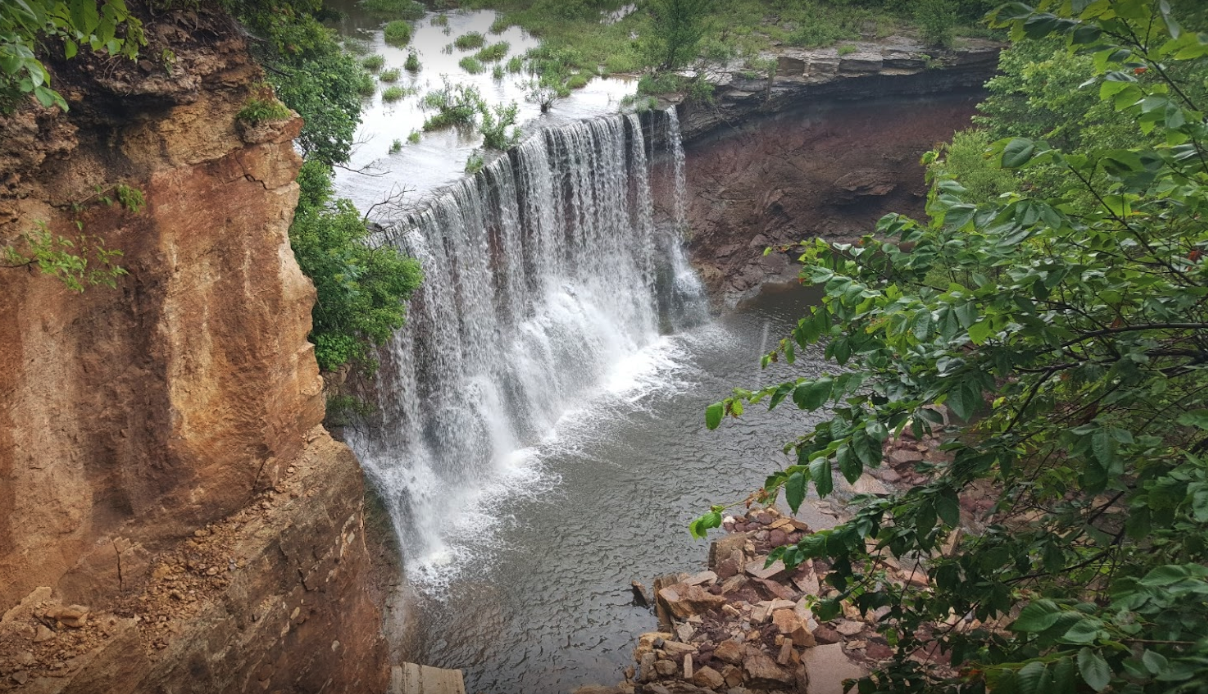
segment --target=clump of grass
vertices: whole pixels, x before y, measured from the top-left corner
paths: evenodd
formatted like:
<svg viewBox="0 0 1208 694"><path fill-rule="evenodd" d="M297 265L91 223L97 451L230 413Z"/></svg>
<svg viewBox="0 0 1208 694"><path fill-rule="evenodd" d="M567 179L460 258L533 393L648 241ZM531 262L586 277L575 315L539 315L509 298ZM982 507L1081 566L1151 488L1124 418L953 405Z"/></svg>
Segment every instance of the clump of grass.
<svg viewBox="0 0 1208 694"><path fill-rule="evenodd" d="M478 60L484 62L497 62L503 59L507 55L510 45L506 42L499 42L481 49L473 56Z"/></svg>
<svg viewBox="0 0 1208 694"><path fill-rule="evenodd" d="M513 74L517 74L522 71L524 66L523 59L519 56L514 56L508 60L506 67L507 72Z"/></svg>
<svg viewBox="0 0 1208 694"><path fill-rule="evenodd" d="M620 73L634 73L639 72L642 68L642 63L636 56L631 53L622 52L610 55L604 60L604 67L607 72L611 74Z"/></svg>
<svg viewBox="0 0 1208 694"><path fill-rule="evenodd" d="M362 0L362 6L374 14L412 20L422 18L426 12L424 6L414 0Z"/></svg>
<svg viewBox="0 0 1208 694"><path fill-rule="evenodd" d="M414 90L410 90L396 85L386 88L382 93L382 99L384 103L392 103L400 100L415 93Z"/></svg>
<svg viewBox="0 0 1208 694"><path fill-rule="evenodd" d="M484 65L477 59L472 56L466 56L461 59L458 64L462 69L471 74L479 74L485 71Z"/></svg>
<svg viewBox="0 0 1208 694"><path fill-rule="evenodd" d="M838 56L844 56L849 55L857 52L859 50L856 46L849 44L843 44L838 47Z"/></svg>
<svg viewBox="0 0 1208 694"><path fill-rule="evenodd" d="M485 37L480 32L470 32L457 37L454 41L454 44L458 49L465 50L477 49L483 47L486 42Z"/></svg>
<svg viewBox="0 0 1208 694"><path fill-rule="evenodd" d="M289 119L292 115L290 109L280 102L274 99L264 100L253 98L248 100L236 115L238 120L254 125L266 122Z"/></svg>
<svg viewBox="0 0 1208 694"><path fill-rule="evenodd" d="M390 147L389 152L391 154L395 154L401 151L403 144L400 139L394 139Z"/></svg>
<svg viewBox="0 0 1208 694"><path fill-rule="evenodd" d="M485 164L482 154L476 150L468 157L465 167L465 173L471 175L475 174L483 168Z"/></svg>
<svg viewBox="0 0 1208 694"><path fill-rule="evenodd" d="M579 89L586 86L590 78L589 76L583 73L577 73L571 76L570 76L566 83L566 87L570 89Z"/></svg>
<svg viewBox="0 0 1208 694"><path fill-rule="evenodd" d="M398 68L390 68L392 69L382 71L379 75L380 80L385 83L390 83L397 82L401 76L401 70Z"/></svg>
<svg viewBox="0 0 1208 694"><path fill-rule="evenodd" d="M646 74L639 80L637 91L639 95L655 95L675 93L680 92L684 87L684 79L673 73Z"/></svg>
<svg viewBox="0 0 1208 694"><path fill-rule="evenodd" d="M417 130L413 130L409 135L407 139L408 143L413 144L419 144L421 137L421 133Z"/></svg>
<svg viewBox="0 0 1208 694"><path fill-rule="evenodd" d="M362 61L362 66L369 71L375 73L382 69L385 64L385 56L375 54L365 57Z"/></svg>
<svg viewBox="0 0 1208 694"><path fill-rule="evenodd" d="M416 52L413 50L408 53L408 56L405 62L404 67L408 72L415 73L421 70L421 65Z"/></svg>
<svg viewBox="0 0 1208 694"><path fill-rule="evenodd" d="M384 38L386 43L397 46L403 46L410 42L412 34L412 28L411 24L403 20L395 20L386 24L384 28Z"/></svg>
<svg viewBox="0 0 1208 694"><path fill-rule="evenodd" d="M433 26L441 26L448 27L448 16L443 14L439 14L432 17L430 21Z"/></svg>
<svg viewBox="0 0 1208 694"><path fill-rule="evenodd" d="M372 75L365 73L361 73L357 86L357 91L360 96L365 97L371 97L376 93L377 85Z"/></svg>
<svg viewBox="0 0 1208 694"><path fill-rule="evenodd" d="M511 22L501 15L496 17L491 26L489 31L493 34L500 34L507 30L511 26Z"/></svg>
<svg viewBox="0 0 1208 694"><path fill-rule="evenodd" d="M505 73L504 69L502 65L496 64L492 70L492 78L496 81L501 81L505 77Z"/></svg>

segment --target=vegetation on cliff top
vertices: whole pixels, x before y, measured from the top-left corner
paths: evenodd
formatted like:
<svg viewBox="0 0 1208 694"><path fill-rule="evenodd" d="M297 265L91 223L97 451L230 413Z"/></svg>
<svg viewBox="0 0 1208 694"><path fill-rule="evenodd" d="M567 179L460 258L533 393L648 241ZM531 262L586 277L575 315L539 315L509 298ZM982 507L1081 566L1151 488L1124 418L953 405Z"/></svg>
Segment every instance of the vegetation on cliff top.
<svg viewBox="0 0 1208 694"><path fill-rule="evenodd" d="M301 115L306 122L298 142L307 160L298 179L302 191L290 231L291 246L304 273L314 281L318 296L313 312L312 340L320 368L329 372L351 363L370 370L376 365L372 355L373 346L382 344L405 322L405 302L422 279L419 263L389 246L372 244L370 230L349 200L334 198L331 170L349 157L361 110L361 90L367 75L357 57L342 50L333 33L321 25L322 0L253 0L231 4L238 16L254 33L265 38L257 56L270 68L268 77L281 101ZM373 60L368 67L382 68L382 63ZM376 3L385 10L397 3Z"/></svg>
<svg viewBox="0 0 1208 694"><path fill-rule="evenodd" d="M833 493L836 472L851 483L882 462L882 443L906 430L939 435L950 462L928 465L929 482L899 492L857 498L853 519L773 552L789 566L814 558L830 565L826 589L813 609L820 621L839 616L844 603L871 614L895 655L859 684L858 692L1208 692L1208 307L1208 122L1208 43L1201 6L1156 0L1077 2L1045 0L1037 10L1013 2L995 15L1017 42L985 108L987 132L972 132L928 159L933 185L923 223L891 214L857 244L807 243L801 281L823 286L826 297L765 360L795 361L797 351L823 344L834 373L743 391L706 409L710 429L760 402L822 412L822 421L784 448L796 461L769 476L760 497L767 502L781 495L796 511L811 484L820 496ZM885 581L878 560L884 556L914 566L929 579L923 586ZM994 499L989 512L975 515L964 502L974 488ZM720 524L723 507L716 507L691 526L696 535Z"/></svg>

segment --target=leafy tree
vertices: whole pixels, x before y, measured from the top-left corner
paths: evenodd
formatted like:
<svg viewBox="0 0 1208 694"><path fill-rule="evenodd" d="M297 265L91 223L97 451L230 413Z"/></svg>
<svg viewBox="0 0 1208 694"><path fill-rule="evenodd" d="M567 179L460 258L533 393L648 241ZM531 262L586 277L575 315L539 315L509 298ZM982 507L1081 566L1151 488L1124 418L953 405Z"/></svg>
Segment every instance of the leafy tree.
<svg viewBox="0 0 1208 694"><path fill-rule="evenodd" d="M644 7L651 17L651 23L644 47L649 63L663 70L675 70L683 66L696 57L698 45L708 30L707 18L712 4L711 0L649 0Z"/></svg>
<svg viewBox="0 0 1208 694"><path fill-rule="evenodd" d="M762 495L799 509L809 484L823 497L833 492L836 471L851 483L881 462L884 441L905 431L940 436L949 462L925 465L930 481L904 491L858 500L851 520L772 553L792 567L811 557L829 564L828 589L814 608L820 621L836 617L845 602L865 612L886 608L876 625L896 651L892 660L859 684L858 692L1206 692L1208 687L1208 268L1208 155L1204 105L1175 74L1201 85L1208 70L1208 35L1183 31L1165 0L1043 1L1037 10L1016 2L997 12L995 21L1020 41L1060 37L1075 54L1091 56L1091 91L1138 134L1128 146L1080 138L1081 148L1069 151L1032 137L1004 137L989 148L995 162L1022 182L1039 166L1064 171L1063 185L1038 189L1020 184L1001 198L974 193L949 174L968 167L936 165L925 224L891 214L857 244L814 242L805 248L803 279L824 287L825 297L766 360L795 361L796 351L818 343L840 368L832 374L743 391L706 409L709 428L759 402L822 412L822 421L785 448L796 462L769 476ZM974 532L960 500L973 486L992 492L994 504ZM929 587L885 581L885 560L891 558L928 576ZM719 506L692 525L697 534L721 523ZM952 667L939 666L931 656L943 651ZM939 406L956 416L948 425Z"/></svg>
<svg viewBox="0 0 1208 694"><path fill-rule="evenodd" d="M133 59L141 46L146 44L141 22L129 12L124 0L105 0L100 4L95 0L12 0L0 4L0 111L10 111L21 96L32 94L45 108L55 105L67 111L67 103L50 86L50 76L36 54L42 42L50 42L69 59L75 57L81 47L112 56Z"/></svg>
<svg viewBox="0 0 1208 694"><path fill-rule="evenodd" d="M300 199L290 231L291 246L303 271L315 283L318 299L312 312L313 324L311 335L320 368L328 372L351 362L372 369L371 345L384 343L405 322L405 308L400 299L409 296L418 286L422 276L418 261L403 256L389 245L372 246L369 242L370 232L350 200L334 198L330 170L320 161L312 159L304 164L298 179L301 190Z"/></svg>

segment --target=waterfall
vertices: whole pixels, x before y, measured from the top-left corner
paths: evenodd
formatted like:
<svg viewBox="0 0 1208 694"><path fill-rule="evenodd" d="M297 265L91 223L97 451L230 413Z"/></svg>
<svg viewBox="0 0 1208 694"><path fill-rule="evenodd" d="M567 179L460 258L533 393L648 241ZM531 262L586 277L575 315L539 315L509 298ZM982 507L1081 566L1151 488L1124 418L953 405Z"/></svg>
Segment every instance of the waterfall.
<svg viewBox="0 0 1208 694"><path fill-rule="evenodd" d="M676 107L671 107L666 112L667 141L672 150L674 185L674 219L677 230L682 234L686 233L688 228L686 207L687 203L686 190L685 155Z"/></svg>
<svg viewBox="0 0 1208 694"><path fill-rule="evenodd" d="M386 240L421 260L426 278L409 305L408 323L382 351L373 391L378 409L371 425L350 430L348 439L390 511L408 561L421 568L449 560L445 529L472 516L483 497L498 480L525 476L516 453L549 433L562 415L593 393L612 367L688 321L708 318L700 286L683 256L677 231L683 228L683 155L673 110L664 115L676 182L675 227L655 225L650 183L653 160L638 115L616 115L543 130L489 165L437 194L386 233Z"/></svg>

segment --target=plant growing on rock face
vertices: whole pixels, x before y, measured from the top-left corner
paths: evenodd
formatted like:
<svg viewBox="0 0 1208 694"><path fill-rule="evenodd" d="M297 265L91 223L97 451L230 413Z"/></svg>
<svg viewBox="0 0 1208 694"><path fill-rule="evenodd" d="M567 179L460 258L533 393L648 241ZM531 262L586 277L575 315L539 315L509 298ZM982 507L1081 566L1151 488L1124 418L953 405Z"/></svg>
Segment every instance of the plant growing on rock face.
<svg viewBox="0 0 1208 694"><path fill-rule="evenodd" d="M923 467L930 480L902 491L856 499L852 519L772 552L790 568L810 559L826 563L829 590L812 608L819 621L831 620L848 608L871 614L895 654L858 684L858 692L1000 692L1028 694L1091 692L1203 692L1208 678L1208 262L1208 159L1203 99L1208 36L1179 28L1167 3L1127 0L1081 6L1077 15L1055 0L1034 9L1012 4L997 12L996 23L1021 37L1059 36L1073 49L1095 56L1092 92L1136 126L1131 144L1088 142L1069 152L1032 137L1004 137L989 148L1003 175L981 180L981 198L946 173L955 166L935 166L926 224L891 214L856 245L814 241L804 248L802 280L822 287L825 297L764 360L794 362L799 351L816 344L837 369L749 391L743 390L705 410L709 429L761 402L820 413L815 424L785 447L791 463L769 476L760 497L769 502L781 496L796 512L811 484L822 497L834 493L836 473L853 483L882 462L885 443L898 436L940 436L946 459ZM1063 186L1002 188L1046 168L1063 172ZM887 559L927 578L925 585L881 581ZM969 507L973 488L989 494L992 506L983 515ZM716 507L692 524L697 535L722 522ZM1186 67L1191 80L1172 79Z"/></svg>
<svg viewBox="0 0 1208 694"><path fill-rule="evenodd" d="M115 262L124 254L119 250L107 248L100 237L81 234L74 241L66 237L53 234L40 222L37 229L22 236L17 245L8 246L0 250L0 268L11 269L26 267L35 267L42 273L57 278L70 290L81 293L88 287L99 285L115 288L117 279L129 273Z"/></svg>
<svg viewBox="0 0 1208 694"><path fill-rule="evenodd" d="M274 99L266 99L250 98L245 103L243 107L236 115L237 120L256 125L266 122L285 120L293 117L290 109L280 102Z"/></svg>

